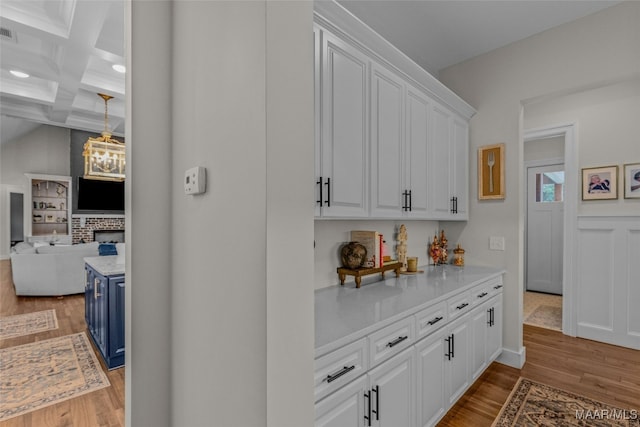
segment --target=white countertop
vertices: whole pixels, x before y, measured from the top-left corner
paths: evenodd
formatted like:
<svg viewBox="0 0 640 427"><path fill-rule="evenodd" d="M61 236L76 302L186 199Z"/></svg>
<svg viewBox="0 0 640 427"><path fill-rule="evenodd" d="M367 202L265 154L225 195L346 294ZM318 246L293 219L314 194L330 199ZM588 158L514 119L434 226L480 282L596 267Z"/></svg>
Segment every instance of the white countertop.
<svg viewBox="0 0 640 427"><path fill-rule="evenodd" d="M109 256L86 257L85 256L84 261L98 272L104 276L108 276L121 275L125 274L125 269L124 258L117 255L107 255Z"/></svg>
<svg viewBox="0 0 640 427"><path fill-rule="evenodd" d="M446 266L423 266L418 268L425 272L413 275L402 275L396 279L394 271L387 271L385 280L365 284L364 279L360 289L356 288L353 282L321 289L315 290L315 352L318 357L405 317L487 280L500 276L506 271L497 268L473 266L457 267L449 265Z"/></svg>

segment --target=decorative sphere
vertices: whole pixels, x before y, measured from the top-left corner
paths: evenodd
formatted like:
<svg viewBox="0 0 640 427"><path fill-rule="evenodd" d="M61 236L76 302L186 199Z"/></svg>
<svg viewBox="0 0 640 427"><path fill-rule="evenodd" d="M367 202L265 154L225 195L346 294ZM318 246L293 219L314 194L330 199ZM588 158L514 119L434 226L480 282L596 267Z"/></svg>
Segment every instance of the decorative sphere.
<svg viewBox="0 0 640 427"><path fill-rule="evenodd" d="M350 242L341 247L341 259L343 267L351 269L355 269L360 267L364 264L367 255L367 251L365 247L361 244L357 242Z"/></svg>

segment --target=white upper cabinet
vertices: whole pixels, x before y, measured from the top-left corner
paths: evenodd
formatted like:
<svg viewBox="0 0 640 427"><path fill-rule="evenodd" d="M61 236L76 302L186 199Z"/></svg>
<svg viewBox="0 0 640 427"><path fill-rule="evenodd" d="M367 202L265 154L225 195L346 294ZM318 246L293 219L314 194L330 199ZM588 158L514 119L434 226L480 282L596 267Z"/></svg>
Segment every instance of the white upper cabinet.
<svg viewBox="0 0 640 427"><path fill-rule="evenodd" d="M428 143L429 133L429 119L430 101L425 93L408 85L406 92L406 117L405 162L408 166L405 171L405 185L408 192L408 207L404 211L409 218L428 219L430 214L429 210L430 200L428 185L429 157Z"/></svg>
<svg viewBox="0 0 640 427"><path fill-rule="evenodd" d="M433 218L441 220L468 220L468 152L469 148L468 139L468 123L446 108L439 104L434 104L432 110L432 136L430 142L431 151L430 176L430 192L433 204Z"/></svg>
<svg viewBox="0 0 640 427"><path fill-rule="evenodd" d="M373 64L371 84L372 111L371 127L371 217L388 217L397 218L408 205L404 172L404 116L403 99L404 85L402 80L396 75L377 64Z"/></svg>
<svg viewBox="0 0 640 427"><path fill-rule="evenodd" d="M335 2L316 2L314 6L316 142L315 181L316 218L369 218L466 220L468 200L468 121L475 110Z"/></svg>
<svg viewBox="0 0 640 427"><path fill-rule="evenodd" d="M368 87L367 83L368 59L362 52L330 34L322 32L322 60L320 82L321 97L320 164L316 179L318 203L322 217L368 217L368 193L369 189L368 160Z"/></svg>

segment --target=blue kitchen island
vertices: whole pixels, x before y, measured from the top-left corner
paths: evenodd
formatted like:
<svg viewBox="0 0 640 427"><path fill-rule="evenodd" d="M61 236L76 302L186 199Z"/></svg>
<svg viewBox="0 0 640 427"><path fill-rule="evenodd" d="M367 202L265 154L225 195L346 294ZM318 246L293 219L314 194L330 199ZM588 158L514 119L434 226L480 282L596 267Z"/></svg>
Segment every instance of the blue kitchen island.
<svg viewBox="0 0 640 427"><path fill-rule="evenodd" d="M124 366L125 349L125 267L122 256L109 256L89 257L85 258L85 318L90 335L109 370Z"/></svg>

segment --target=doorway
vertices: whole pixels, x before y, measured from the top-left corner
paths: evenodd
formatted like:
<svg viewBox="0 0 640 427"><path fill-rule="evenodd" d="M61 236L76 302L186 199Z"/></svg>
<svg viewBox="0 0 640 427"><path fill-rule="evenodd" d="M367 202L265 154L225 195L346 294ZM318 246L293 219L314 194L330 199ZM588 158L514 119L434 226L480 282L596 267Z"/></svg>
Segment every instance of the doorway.
<svg viewBox="0 0 640 427"><path fill-rule="evenodd" d="M564 238L564 203L565 197L564 136L527 141L524 146L525 174L525 191L524 296L523 318L525 323L532 325L561 331L563 314Z"/></svg>
<svg viewBox="0 0 640 427"><path fill-rule="evenodd" d="M12 248L17 243L24 241L24 197L23 193L11 192L9 194L10 216L10 244Z"/></svg>

